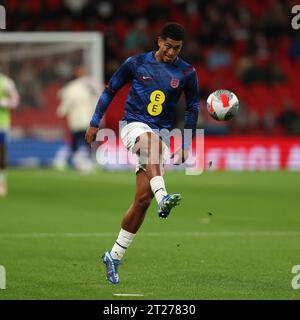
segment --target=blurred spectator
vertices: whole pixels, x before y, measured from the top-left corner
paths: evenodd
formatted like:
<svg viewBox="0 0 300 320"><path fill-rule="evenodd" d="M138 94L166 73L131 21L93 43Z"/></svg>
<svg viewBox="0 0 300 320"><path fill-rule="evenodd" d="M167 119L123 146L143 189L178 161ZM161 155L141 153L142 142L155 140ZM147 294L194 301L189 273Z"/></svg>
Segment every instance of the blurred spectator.
<svg viewBox="0 0 300 320"><path fill-rule="evenodd" d="M287 135L300 135L300 121L299 116L295 110L291 100L287 99L284 102L283 108L282 112L278 118L278 122L282 125Z"/></svg>
<svg viewBox="0 0 300 320"><path fill-rule="evenodd" d="M59 94L61 102L57 110L57 115L60 117L66 117L69 128L71 132L71 140L72 162L73 166L78 170L84 172L89 172L93 168L89 150L84 140L86 128L88 127L92 115L100 92L100 86L94 80L87 76L86 70L84 66L80 65L75 70L74 79L66 84L61 90ZM59 168L63 167L67 164L63 162L55 164Z"/></svg>
<svg viewBox="0 0 300 320"><path fill-rule="evenodd" d="M250 109L250 108L243 100L239 100L239 110L233 119L230 123L232 127L232 133L240 135L254 135L258 133L259 129L259 119L255 110Z"/></svg>
<svg viewBox="0 0 300 320"><path fill-rule="evenodd" d="M19 92L22 99L22 106L26 105L35 108L40 108L43 104L43 98L41 92L42 85L41 82L41 77L35 77L38 71L29 60L21 66L19 72L16 77L16 81L18 82L19 86Z"/></svg>
<svg viewBox="0 0 300 320"><path fill-rule="evenodd" d="M147 18L149 19L150 23L154 23L160 20L166 21L164 20L170 20L170 10L166 6L161 0L150 0L148 6L146 10L147 14Z"/></svg>
<svg viewBox="0 0 300 320"><path fill-rule="evenodd" d="M284 81L286 78L281 68L278 64L274 64L272 60L264 62L258 60L254 60L250 55L241 59L238 68L238 74L241 80L247 85L258 82L269 84L280 82Z"/></svg>
<svg viewBox="0 0 300 320"><path fill-rule="evenodd" d="M129 56L137 54L139 52L143 51L147 51L149 46L149 39L147 31L148 24L147 20L143 19L138 19L134 24L133 28L129 29L125 37L124 44L125 53L124 54L125 56Z"/></svg>
<svg viewBox="0 0 300 320"><path fill-rule="evenodd" d="M256 110L250 109L247 116L248 118L248 134L253 135L262 133L260 131L259 121L259 117Z"/></svg>
<svg viewBox="0 0 300 320"><path fill-rule="evenodd" d="M215 34L212 25L208 23L203 23L205 24L201 25L201 29L199 31L197 38L198 42L203 46L210 46L214 44L215 42L215 37L214 39Z"/></svg>
<svg viewBox="0 0 300 320"><path fill-rule="evenodd" d="M299 32L297 35L292 38L289 48L289 55L290 59L294 62L296 60L300 57L300 37Z"/></svg>
<svg viewBox="0 0 300 320"><path fill-rule="evenodd" d="M63 2L66 8L70 10L75 16L80 14L80 13L84 8L86 5L88 1L89 0L63 0Z"/></svg>
<svg viewBox="0 0 300 320"><path fill-rule="evenodd" d="M275 109L271 106L268 106L262 118L262 126L264 133L268 135L272 135L273 134L276 127L276 116L274 110Z"/></svg>
<svg viewBox="0 0 300 320"><path fill-rule="evenodd" d="M283 2L285 1L273 1L272 6L267 10L266 11L263 17L261 22L263 31L266 36L266 37L271 38L277 39L284 35L285 34L287 30L287 26L289 23L289 14L285 11L283 7Z"/></svg>
<svg viewBox="0 0 300 320"><path fill-rule="evenodd" d="M118 18L116 14L116 5L117 4L113 3L117 1L107 1L103 0L101 1L97 1L96 4L96 10L101 21L107 24L111 23L112 21L117 19ZM91 11L95 10L94 6L95 6L94 2L92 0L90 3L90 11Z"/></svg>
<svg viewBox="0 0 300 320"><path fill-rule="evenodd" d="M107 57L105 65L105 80L109 81L108 80L116 70L118 68L120 59L121 60L123 60L122 56L123 58L122 50L120 50L120 45L121 39L116 32L115 28L109 27L106 30L104 42L106 43L105 50L105 57Z"/></svg>
<svg viewBox="0 0 300 320"><path fill-rule="evenodd" d="M181 56L184 60L185 59L194 65L204 64L205 63L205 59L203 54L203 50L201 50L201 48L200 44L196 41L191 39L190 41L189 39L189 45L185 46L182 51Z"/></svg>
<svg viewBox="0 0 300 320"><path fill-rule="evenodd" d="M222 67L228 67L232 64L232 59L230 51L225 48L224 46L218 45L214 45L212 49L209 53L207 57L207 67L210 69L216 69Z"/></svg>

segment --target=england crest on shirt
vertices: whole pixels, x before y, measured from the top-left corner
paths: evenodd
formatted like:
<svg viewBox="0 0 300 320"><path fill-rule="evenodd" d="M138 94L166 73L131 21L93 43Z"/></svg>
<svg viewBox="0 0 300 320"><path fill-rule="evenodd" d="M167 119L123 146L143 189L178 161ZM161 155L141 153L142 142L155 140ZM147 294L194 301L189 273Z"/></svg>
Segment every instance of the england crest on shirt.
<svg viewBox="0 0 300 320"><path fill-rule="evenodd" d="M177 79L173 78L170 83L170 86L175 89L176 88L179 86L179 79Z"/></svg>

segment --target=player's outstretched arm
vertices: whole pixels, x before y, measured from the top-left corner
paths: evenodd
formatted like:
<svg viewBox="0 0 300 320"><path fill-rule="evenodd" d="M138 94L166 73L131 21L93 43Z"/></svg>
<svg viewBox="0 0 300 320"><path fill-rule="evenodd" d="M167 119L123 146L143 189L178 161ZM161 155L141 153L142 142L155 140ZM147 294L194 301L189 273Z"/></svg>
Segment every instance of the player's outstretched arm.
<svg viewBox="0 0 300 320"><path fill-rule="evenodd" d="M98 100L94 113L90 122L90 127L95 128L100 127L100 122L105 113L114 97L119 90L127 83L133 78L131 58L128 58L119 68L112 76Z"/></svg>
<svg viewBox="0 0 300 320"><path fill-rule="evenodd" d="M99 128L93 127L88 127L86 131L85 138L86 143L90 145L93 141L95 141L97 134L99 130Z"/></svg>

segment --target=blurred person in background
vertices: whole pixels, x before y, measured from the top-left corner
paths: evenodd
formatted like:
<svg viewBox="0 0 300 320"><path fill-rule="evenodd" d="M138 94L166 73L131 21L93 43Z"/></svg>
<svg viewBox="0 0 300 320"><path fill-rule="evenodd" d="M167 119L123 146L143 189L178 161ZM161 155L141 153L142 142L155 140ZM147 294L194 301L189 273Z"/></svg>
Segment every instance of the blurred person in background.
<svg viewBox="0 0 300 320"><path fill-rule="evenodd" d="M140 52L141 51L145 51L148 49L150 41L149 42L149 37L147 32L148 24L146 19L139 18L136 22L135 22L133 28L129 29L126 35L124 42L125 55L127 56L134 55Z"/></svg>
<svg viewBox="0 0 300 320"><path fill-rule="evenodd" d="M295 107L293 103L293 101L288 98L286 98L283 103L283 109L277 120L284 130L285 134L290 135L300 135L300 119L299 114L295 111Z"/></svg>
<svg viewBox="0 0 300 320"><path fill-rule="evenodd" d="M262 125L263 133L269 135L273 135L276 128L276 117L274 109L275 108L271 105L269 105L263 115L262 120Z"/></svg>
<svg viewBox="0 0 300 320"><path fill-rule="evenodd" d="M10 127L10 110L16 108L19 103L19 95L16 88L14 81L7 76L0 72L0 197L6 196L8 191L7 186L7 165L8 167L7 143L8 135Z"/></svg>
<svg viewBox="0 0 300 320"><path fill-rule="evenodd" d="M90 150L86 147L85 140L85 131L89 123L94 110L94 106L97 102L100 89L100 85L93 79L88 76L84 66L82 65L75 68L74 79L67 83L59 92L60 104L57 110L57 115L60 117L66 117L68 126L71 133L71 144L72 164L75 169L87 173L93 169L93 163L92 163ZM63 168L68 164L63 160L59 163L55 163L56 168Z"/></svg>

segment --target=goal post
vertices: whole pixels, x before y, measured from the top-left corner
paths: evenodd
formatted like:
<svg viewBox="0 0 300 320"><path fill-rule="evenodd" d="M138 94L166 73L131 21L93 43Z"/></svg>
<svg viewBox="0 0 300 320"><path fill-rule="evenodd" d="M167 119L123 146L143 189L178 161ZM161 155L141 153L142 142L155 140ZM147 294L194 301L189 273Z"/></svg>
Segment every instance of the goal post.
<svg viewBox="0 0 300 320"><path fill-rule="evenodd" d="M26 45L34 44L47 45L51 46L61 44L66 46L65 50L67 51L67 43L70 47L69 50L74 49L76 46L82 48L84 53L84 62L91 76L100 83L103 83L104 79L104 60L103 39L103 35L98 32L2 32L0 39L0 43L3 50L0 50L0 62L3 61L18 59L21 55L17 52L10 52L10 56L7 55L5 51L5 44L15 45L28 44ZM32 56L40 54L32 51L31 54ZM58 52L59 48L55 51Z"/></svg>
<svg viewBox="0 0 300 320"><path fill-rule="evenodd" d="M69 150L70 134L66 121L57 116L57 111L60 101L60 90L74 78L78 66L84 66L95 87L99 89L99 96L103 87L104 81L104 38L102 33L98 32L1 32L0 41L0 72L9 76L15 83L20 96L20 105L12 113L12 127L10 131L9 150L9 165L24 166L50 166L57 157L66 157L65 150Z"/></svg>

